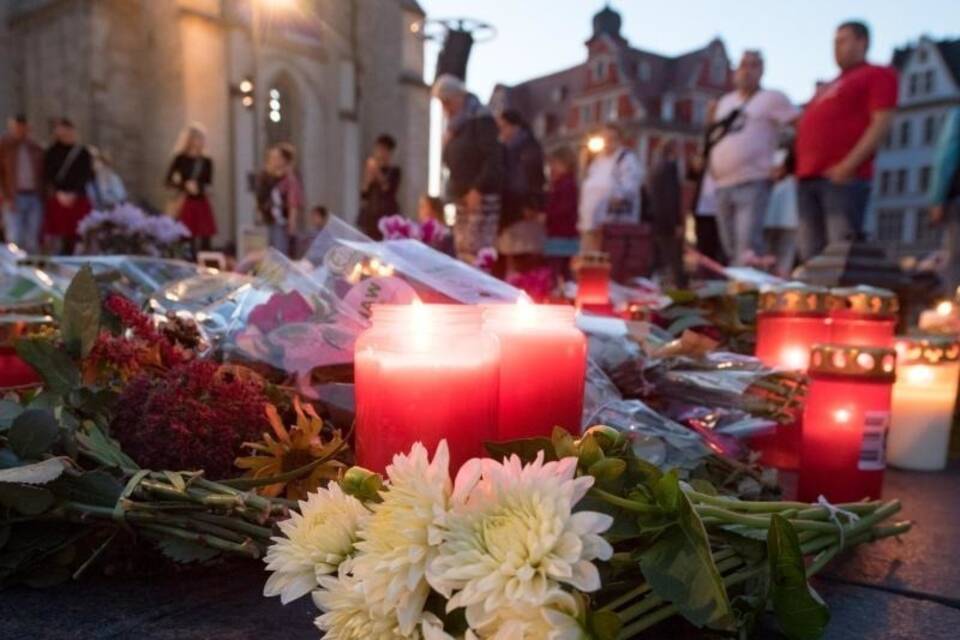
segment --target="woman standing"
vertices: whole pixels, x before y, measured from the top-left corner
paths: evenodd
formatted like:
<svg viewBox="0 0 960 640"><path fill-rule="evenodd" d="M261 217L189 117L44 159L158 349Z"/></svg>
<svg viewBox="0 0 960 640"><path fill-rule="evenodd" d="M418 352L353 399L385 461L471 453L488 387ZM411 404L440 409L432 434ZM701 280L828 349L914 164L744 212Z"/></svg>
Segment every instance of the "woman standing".
<svg viewBox="0 0 960 640"><path fill-rule="evenodd" d="M504 149L504 183L498 247L499 253L507 259L507 274L535 267L544 250L545 233L542 217L544 190L544 159L542 149L522 115L514 110L505 110L497 119L501 142Z"/></svg>
<svg viewBox="0 0 960 640"><path fill-rule="evenodd" d="M578 208L578 188L576 178L576 158L570 147L561 147L550 153L547 159L549 182L545 206L547 239L545 245L545 253L555 272L567 279L570 275L570 259L579 253L579 235L577 230Z"/></svg>
<svg viewBox="0 0 960 640"><path fill-rule="evenodd" d="M54 142L46 151L44 157L44 181L48 195L46 219L46 233L61 238L60 253L70 255L74 252L77 236L77 225L91 211L91 205L86 193L87 184L94 179L92 157L85 146L78 143L76 130L72 122L66 118L61 118L54 124Z"/></svg>
<svg viewBox="0 0 960 640"><path fill-rule="evenodd" d="M166 176L166 185L177 192L176 200L172 204L172 214L183 223L191 233L196 252L199 239L199 249L207 251L211 249L211 238L215 235L217 230L212 208L205 192L212 182L213 168L211 159L204 154L206 135L204 130L200 125L194 124L187 127L181 134L175 149L175 155Z"/></svg>

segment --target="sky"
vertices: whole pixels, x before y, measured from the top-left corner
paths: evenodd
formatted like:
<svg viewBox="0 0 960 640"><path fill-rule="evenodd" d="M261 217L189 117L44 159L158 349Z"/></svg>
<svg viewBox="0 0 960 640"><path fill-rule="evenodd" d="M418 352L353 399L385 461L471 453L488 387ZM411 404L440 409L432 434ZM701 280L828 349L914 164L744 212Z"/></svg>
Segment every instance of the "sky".
<svg viewBox="0 0 960 640"><path fill-rule="evenodd" d="M833 77L837 72L832 57L832 38L835 25L849 18L865 19L874 33L870 54L872 61L888 63L894 48L915 40L923 33L939 38L960 36L960 0L617 0L609 4L623 16L622 34L635 47L665 54L674 54L702 47L717 35L725 42L728 53L735 61L743 49L756 48L763 50L766 62L765 86L785 91L794 102L803 103L811 96L816 80ZM468 86L485 102L497 82L512 84L583 62L587 53L583 44L591 34L591 16L604 6L603 0L418 0L430 18L469 17L488 22L498 30L495 39L474 45L468 69ZM438 46L431 44L427 48L428 79L432 79Z"/></svg>

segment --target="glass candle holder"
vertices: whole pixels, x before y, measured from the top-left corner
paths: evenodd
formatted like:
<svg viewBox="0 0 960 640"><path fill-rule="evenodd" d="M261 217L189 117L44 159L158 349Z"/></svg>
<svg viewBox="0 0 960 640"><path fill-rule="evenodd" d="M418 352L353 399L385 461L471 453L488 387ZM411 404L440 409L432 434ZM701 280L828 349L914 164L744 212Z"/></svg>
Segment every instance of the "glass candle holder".
<svg viewBox="0 0 960 640"><path fill-rule="evenodd" d="M833 345L818 345L812 350L809 371L810 378L803 418L801 461L798 492L800 500L814 502L822 495L832 502L849 502L867 498L878 499L881 494L885 462L885 442L890 420L891 390L895 375L896 356L894 349Z"/></svg>
<svg viewBox="0 0 960 640"><path fill-rule="evenodd" d="M442 439L447 439L451 456L451 472L455 472L467 459L484 455L483 443L496 438L499 367L499 350L496 337L483 330L481 310L475 306L443 305L373 305L372 326L358 337L355 349L356 445L357 464L382 473L395 454L407 451L418 440L432 452Z"/></svg>
<svg viewBox="0 0 960 640"><path fill-rule="evenodd" d="M891 423L887 447L887 460L893 466L910 470L933 471L945 469L947 462L950 435L960 375L960 346L954 338L942 336L906 336L897 338L897 380L893 388Z"/></svg>
<svg viewBox="0 0 960 640"><path fill-rule="evenodd" d="M830 309L831 329L830 342L834 344L893 348L897 315L899 308L898 299L892 291L866 286L831 289L827 302Z"/></svg>
<svg viewBox="0 0 960 640"><path fill-rule="evenodd" d="M797 283L790 283L762 290L758 300L757 335L755 355L767 366L786 370L806 372L808 366L810 350L814 345L829 342L830 328L826 303L828 294L828 289ZM778 425L773 432L751 438L748 445L761 454L761 460L764 464L781 469L796 470L799 465L801 438L801 415L799 411L791 423Z"/></svg>
<svg viewBox="0 0 960 640"><path fill-rule="evenodd" d="M502 441L520 438L550 437L554 427L559 426L574 434L579 434L582 416L587 352L586 338L575 324L576 309L567 305L535 305L523 300L514 305L489 305L484 308L485 329L498 338L500 347L500 377L497 439Z"/></svg>
<svg viewBox="0 0 960 640"><path fill-rule="evenodd" d="M589 308L593 307L605 309L610 307L610 278L611 268L609 255L602 252L588 252L575 257L573 266L577 281L577 289L576 304L578 308Z"/></svg>
<svg viewBox="0 0 960 640"><path fill-rule="evenodd" d="M0 391L31 386L39 384L41 379L34 369L19 357L15 348L16 341L32 334L53 327L55 322L50 312L52 311L47 305L30 303L0 306Z"/></svg>

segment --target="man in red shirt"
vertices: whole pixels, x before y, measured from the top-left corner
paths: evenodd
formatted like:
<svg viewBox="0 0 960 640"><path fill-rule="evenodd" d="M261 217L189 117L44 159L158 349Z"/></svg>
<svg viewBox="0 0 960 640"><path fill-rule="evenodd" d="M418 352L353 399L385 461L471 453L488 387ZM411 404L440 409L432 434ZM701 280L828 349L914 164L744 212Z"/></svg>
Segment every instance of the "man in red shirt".
<svg viewBox="0 0 960 640"><path fill-rule="evenodd" d="M820 88L807 106L798 124L795 147L800 221L799 238L801 258L805 261L820 253L828 243L859 238L863 232L863 223L872 180L874 152L889 128L897 101L898 83L896 72L891 68L872 65L865 61L869 42L869 29L861 22L852 21L841 24L837 29L834 42L835 58L841 72L836 79Z"/></svg>

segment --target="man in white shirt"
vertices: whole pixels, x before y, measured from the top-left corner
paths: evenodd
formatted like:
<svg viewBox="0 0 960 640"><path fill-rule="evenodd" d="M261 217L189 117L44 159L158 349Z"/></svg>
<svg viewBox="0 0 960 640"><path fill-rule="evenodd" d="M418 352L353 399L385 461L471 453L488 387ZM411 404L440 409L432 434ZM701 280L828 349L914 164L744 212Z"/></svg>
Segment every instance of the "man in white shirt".
<svg viewBox="0 0 960 640"><path fill-rule="evenodd" d="M763 73L763 60L759 51L744 51L734 77L735 90L723 96L718 103L714 120L727 125L720 130L725 132L712 149L709 160L710 174L716 184L717 220L721 242L731 263L737 265L747 264L756 256L764 253L763 238L763 221L771 190L774 156L782 129L799 117L800 112L781 91L762 89L760 83Z"/></svg>

